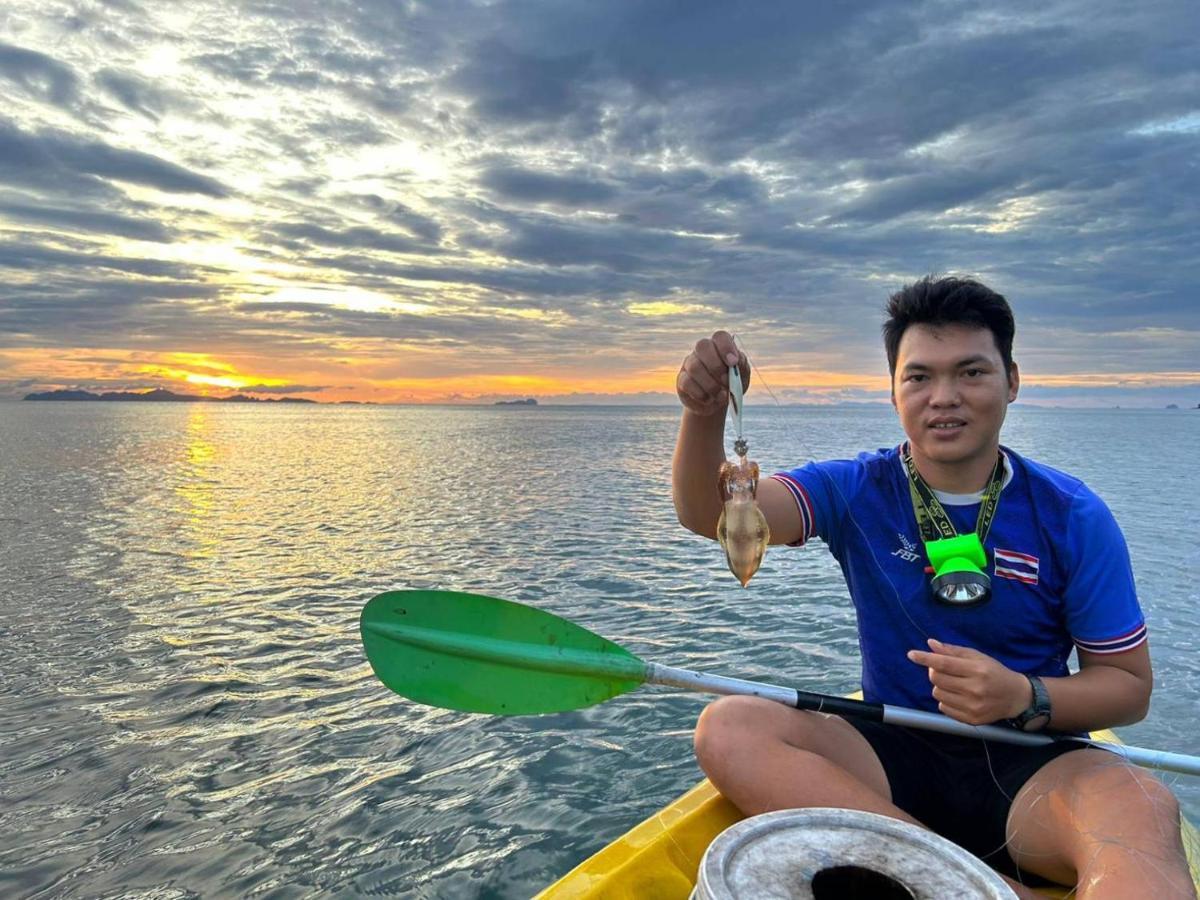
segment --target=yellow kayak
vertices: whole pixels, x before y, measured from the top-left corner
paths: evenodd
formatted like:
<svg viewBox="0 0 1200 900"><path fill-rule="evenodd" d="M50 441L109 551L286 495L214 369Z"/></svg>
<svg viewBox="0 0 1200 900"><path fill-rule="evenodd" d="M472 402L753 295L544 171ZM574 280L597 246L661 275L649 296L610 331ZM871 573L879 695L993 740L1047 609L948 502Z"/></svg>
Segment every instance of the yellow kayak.
<svg viewBox="0 0 1200 900"><path fill-rule="evenodd" d="M538 894L536 900L625 900L687 898L693 889L702 857L708 846L719 833L742 818L737 809L704 780L660 811L584 861L561 879ZM1183 836L1195 884L1200 892L1200 834L1188 820L1182 819ZM1096 740L1118 741L1111 731L1093 733ZM1050 896L1066 896L1066 892L1043 891Z"/></svg>

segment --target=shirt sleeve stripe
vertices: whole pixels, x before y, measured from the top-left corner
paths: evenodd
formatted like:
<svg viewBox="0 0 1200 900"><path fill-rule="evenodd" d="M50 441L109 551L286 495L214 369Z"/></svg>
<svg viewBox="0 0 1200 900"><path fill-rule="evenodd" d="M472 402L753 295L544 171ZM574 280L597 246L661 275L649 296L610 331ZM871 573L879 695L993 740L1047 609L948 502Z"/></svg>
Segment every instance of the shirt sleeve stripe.
<svg viewBox="0 0 1200 900"><path fill-rule="evenodd" d="M800 482L785 473L777 473L770 476L784 484L790 491L796 503L801 518L802 532L801 540L791 543L792 547L803 545L815 532L815 525L811 501L805 488Z"/></svg>
<svg viewBox="0 0 1200 900"><path fill-rule="evenodd" d="M1146 625L1143 623L1124 635L1100 641L1087 641L1074 637L1074 642L1077 647L1091 653L1108 654L1123 652L1134 648L1146 641L1148 635Z"/></svg>

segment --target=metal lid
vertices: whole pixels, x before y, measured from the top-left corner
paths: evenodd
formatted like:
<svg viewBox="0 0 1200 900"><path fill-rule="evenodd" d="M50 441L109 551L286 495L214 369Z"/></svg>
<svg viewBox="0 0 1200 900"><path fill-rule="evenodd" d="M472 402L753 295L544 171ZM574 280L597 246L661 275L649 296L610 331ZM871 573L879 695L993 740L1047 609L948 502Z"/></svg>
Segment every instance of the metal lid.
<svg viewBox="0 0 1200 900"><path fill-rule="evenodd" d="M728 828L711 843L700 865L695 896L704 900L822 900L833 897L912 898L918 900L952 897L976 897L991 900L1014 900L1015 895L998 874L973 855L940 836L910 824L876 814L843 809L813 808L772 812L746 819Z"/></svg>

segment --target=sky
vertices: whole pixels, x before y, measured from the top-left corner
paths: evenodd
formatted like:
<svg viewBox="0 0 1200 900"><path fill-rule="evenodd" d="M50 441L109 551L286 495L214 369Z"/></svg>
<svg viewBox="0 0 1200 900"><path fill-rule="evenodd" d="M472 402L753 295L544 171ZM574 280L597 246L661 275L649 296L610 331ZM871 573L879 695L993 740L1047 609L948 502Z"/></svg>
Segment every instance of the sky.
<svg viewBox="0 0 1200 900"><path fill-rule="evenodd" d="M889 382L879 331L888 294L928 273L974 275L1007 297L1015 310L1023 401L1051 405L1200 405L1200 53L1200 7L1192 0L1138 4L1107 2L656 2L649 0L179 2L7 0L0 9L0 399L60 388L147 390L378 402L487 402L533 396L544 402L674 402L675 372L695 341L722 327L736 333L779 402L887 401Z"/></svg>

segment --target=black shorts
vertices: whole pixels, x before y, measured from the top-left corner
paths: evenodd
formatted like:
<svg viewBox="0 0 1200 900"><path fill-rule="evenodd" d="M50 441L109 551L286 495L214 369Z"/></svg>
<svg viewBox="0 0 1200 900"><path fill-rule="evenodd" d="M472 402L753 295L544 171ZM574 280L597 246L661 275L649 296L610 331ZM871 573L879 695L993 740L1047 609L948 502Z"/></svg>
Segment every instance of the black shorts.
<svg viewBox="0 0 1200 900"><path fill-rule="evenodd" d="M1017 868L1006 848L1006 826L1010 807L1019 790L1042 766L1065 753L1088 747L1086 743L1071 741L1033 747L993 742L849 718L845 719L867 739L883 766L892 794L892 802L931 829L977 856L996 870L1017 878ZM1021 879L1028 882L1037 877L1021 872Z"/></svg>

